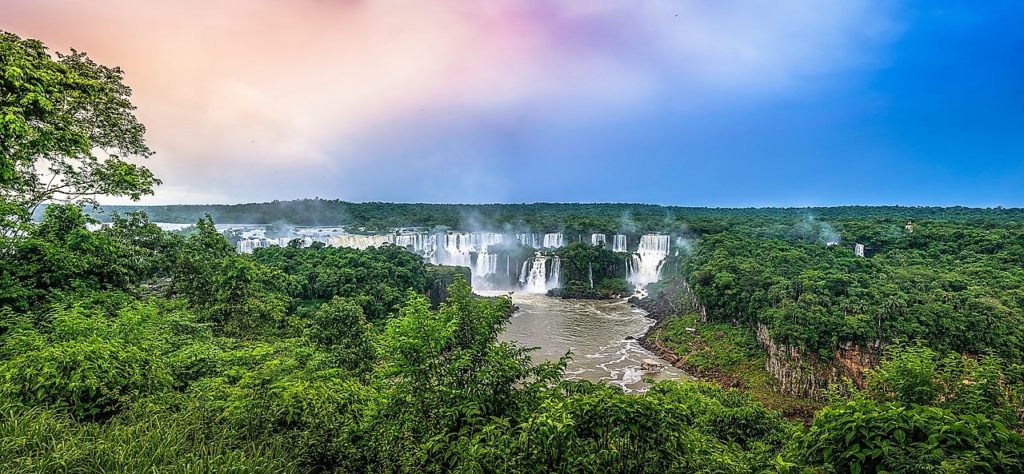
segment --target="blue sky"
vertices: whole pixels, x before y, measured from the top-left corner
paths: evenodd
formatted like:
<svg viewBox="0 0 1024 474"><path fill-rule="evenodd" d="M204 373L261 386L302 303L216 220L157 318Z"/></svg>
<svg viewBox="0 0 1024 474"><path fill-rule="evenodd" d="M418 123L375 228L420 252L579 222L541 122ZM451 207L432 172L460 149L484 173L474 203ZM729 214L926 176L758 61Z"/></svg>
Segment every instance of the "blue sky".
<svg viewBox="0 0 1024 474"><path fill-rule="evenodd" d="M376 0L334 3L309 1L104 2L93 8L51 0L26 5L0 0L11 14L0 26L25 36L38 37L60 51L76 46L104 63L124 66L156 155L149 164L166 183L147 203L255 201L319 196L355 200L457 202L607 201L719 206L781 206L868 204L1024 206L1024 2L1002 1L718 1L565 0L540 4L526 0L459 1L427 10ZM157 12L165 20L157 26L143 21ZM110 28L75 27L102 21ZM193 40L167 42L168 34Z"/></svg>

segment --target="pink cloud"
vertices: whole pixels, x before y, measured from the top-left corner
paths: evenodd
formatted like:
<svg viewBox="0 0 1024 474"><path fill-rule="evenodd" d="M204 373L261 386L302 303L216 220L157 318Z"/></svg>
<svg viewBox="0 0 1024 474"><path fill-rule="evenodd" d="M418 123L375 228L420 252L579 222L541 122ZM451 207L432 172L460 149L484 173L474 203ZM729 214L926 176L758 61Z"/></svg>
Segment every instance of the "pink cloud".
<svg viewBox="0 0 1024 474"><path fill-rule="evenodd" d="M400 139L404 131L391 128L426 108L425 123L447 114L537 111L570 119L592 120L595 108L609 114L624 113L660 100L662 94L700 98L710 91L777 90L798 85L803 77L856 61L866 22L884 33L885 26L871 23L867 2L844 2L844 7L794 1L765 2L759 6L732 2L658 2L573 0L549 3L526 0L481 0L450 2L220 0L143 1L0 0L4 16L0 28L43 40L55 50L80 49L102 63L123 66L157 157L149 164L174 192L176 201L188 189L253 185L277 178L283 169L309 167L346 168L373 159L372 151L355 148L364 136L384 134Z"/></svg>

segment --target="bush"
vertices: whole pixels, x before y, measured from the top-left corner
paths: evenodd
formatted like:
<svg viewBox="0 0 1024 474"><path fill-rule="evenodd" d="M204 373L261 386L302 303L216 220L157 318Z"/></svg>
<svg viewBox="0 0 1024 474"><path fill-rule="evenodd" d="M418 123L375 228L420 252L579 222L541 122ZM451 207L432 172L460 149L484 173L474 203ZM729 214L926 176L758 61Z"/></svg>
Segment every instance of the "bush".
<svg viewBox="0 0 1024 474"><path fill-rule="evenodd" d="M918 405L908 406L898 402L882 403L867 399L858 399L840 405L828 407L819 414L809 430L797 438L791 453L797 461L808 466L817 466L832 472L994 472L1022 472L1024 468L1024 438L982 415L957 415L945 409Z"/></svg>
<svg viewBox="0 0 1024 474"><path fill-rule="evenodd" d="M166 349L166 334L158 329L156 309L140 306L134 306L123 310L115 317L77 307L58 308L49 322L49 330L44 332L31 327L21 326L6 338L0 352L6 356L0 364L0 396L31 406L46 406L70 413L80 419L97 419L116 413L129 398L138 394L154 393L172 386L172 378L161 356Z"/></svg>

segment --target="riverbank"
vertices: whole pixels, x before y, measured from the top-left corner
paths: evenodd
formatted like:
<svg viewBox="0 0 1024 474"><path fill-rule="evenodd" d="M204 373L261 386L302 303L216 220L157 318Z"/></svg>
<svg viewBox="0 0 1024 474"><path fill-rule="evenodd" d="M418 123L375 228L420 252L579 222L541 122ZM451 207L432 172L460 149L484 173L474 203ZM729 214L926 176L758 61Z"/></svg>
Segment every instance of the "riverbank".
<svg viewBox="0 0 1024 474"><path fill-rule="evenodd" d="M649 317L656 321L638 341L641 346L681 370L699 379L715 383L724 388L733 388L749 393L754 400L783 413L787 418L809 422L822 406L821 402L784 395L779 392L776 382L766 370L767 354L757 341L753 332L745 328L726 323L701 322L697 311L672 302L662 291L655 295L642 299L632 298L629 303L647 312Z"/></svg>

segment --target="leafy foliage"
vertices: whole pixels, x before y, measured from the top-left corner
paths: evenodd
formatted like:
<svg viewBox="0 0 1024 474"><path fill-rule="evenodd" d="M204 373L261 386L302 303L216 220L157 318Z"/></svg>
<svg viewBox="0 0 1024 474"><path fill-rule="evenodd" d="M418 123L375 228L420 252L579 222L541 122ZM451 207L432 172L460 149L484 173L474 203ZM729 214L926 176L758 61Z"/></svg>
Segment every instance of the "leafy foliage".
<svg viewBox="0 0 1024 474"><path fill-rule="evenodd" d="M1024 469L1024 439L1004 426L981 415L957 414L941 408L918 405L908 406L897 402L885 403L862 399L827 408L819 414L811 428L799 438L793 449L797 460L842 472L928 472L938 469L948 472L1018 472Z"/></svg>
<svg viewBox="0 0 1024 474"><path fill-rule="evenodd" d="M0 226L0 236L11 236L12 225L24 220L44 201L93 202L93 197L99 195L127 196L137 200L160 183L147 168L128 162L130 157L147 157L152 154L143 139L145 128L134 116L134 106L130 103L131 90L123 84L123 71L95 63L83 53L76 51L51 57L41 42L0 31L0 126L0 203L17 206L26 212L6 214L6 226Z"/></svg>
<svg viewBox="0 0 1024 474"><path fill-rule="evenodd" d="M712 320L741 322L750 328L763 323L777 342L819 354L828 360L840 342L849 341L866 346L875 342L926 340L935 350L977 354L989 351L1014 363L1024 361L1024 299L1021 292L1024 287L1024 229L1012 224L994 227L944 222L918 223L911 234L880 221L869 226L859 221L844 223L842 229L878 251L870 258L857 258L849 248L839 245L829 247L794 236L785 238L773 232L766 236L752 235L753 230L708 235L701 239L692 257L680 267Z"/></svg>
<svg viewBox="0 0 1024 474"><path fill-rule="evenodd" d="M563 297L588 298L605 298L632 294L632 286L623 279L627 271L625 262L629 255L613 252L602 246L595 246L582 242L572 242L557 251L562 263L563 288L559 291Z"/></svg>
<svg viewBox="0 0 1024 474"><path fill-rule="evenodd" d="M347 298L357 303L368 320L377 321L394 312L395 308L405 300L407 290L423 293L429 285L428 275L421 258L393 245L361 251L345 248L313 247L306 248L276 247L258 249L252 256L261 264L281 271L292 277L296 285L290 287L291 296L304 300L327 300L338 296Z"/></svg>
<svg viewBox="0 0 1024 474"><path fill-rule="evenodd" d="M78 306L66 307L58 306L46 314L45 325L32 325L22 321L10 321L0 354L5 356L0 364L0 392L3 396L31 406L45 406L68 412L80 419L102 418L117 412L127 400L140 394L154 393L169 388L172 382L170 370L163 356L170 352L168 331L156 307L132 304L111 315L97 309Z"/></svg>

